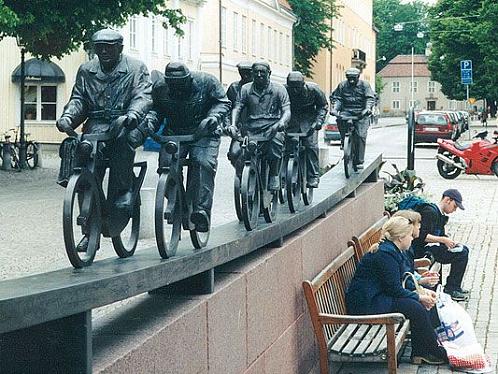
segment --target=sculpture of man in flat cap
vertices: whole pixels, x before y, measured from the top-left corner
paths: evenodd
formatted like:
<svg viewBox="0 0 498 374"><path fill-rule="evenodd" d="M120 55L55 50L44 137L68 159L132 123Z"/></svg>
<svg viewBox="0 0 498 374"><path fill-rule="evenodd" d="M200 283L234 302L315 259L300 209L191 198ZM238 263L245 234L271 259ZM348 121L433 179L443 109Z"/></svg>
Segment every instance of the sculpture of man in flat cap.
<svg viewBox="0 0 498 374"><path fill-rule="evenodd" d="M142 62L122 54L123 46L123 35L111 29L102 29L93 34L91 40L97 57L81 65L78 71L72 93L69 101L64 108L62 116L57 120L56 125L60 132L71 132L83 123L83 134L92 134L110 131L111 127L117 126L116 137L105 144L104 153L110 160L109 189L113 196L109 196L115 207L119 209L128 209L132 198L131 194L135 148L142 144L144 138L142 130L137 127L151 107L151 84L147 68ZM97 170L99 176L102 180L106 170ZM84 238L79 246L84 247L88 244Z"/></svg>
<svg viewBox="0 0 498 374"><path fill-rule="evenodd" d="M360 70L356 68L349 68L346 72L346 80L340 83L332 93L329 101L334 104L330 114L340 117L340 113L355 116L360 116L361 118L356 124L359 137L359 141L357 150L358 154L355 157L359 169L363 169L367 133L370 122L369 117L375 104L375 94L368 82L359 79L360 74ZM341 131L345 132L344 127Z"/></svg>

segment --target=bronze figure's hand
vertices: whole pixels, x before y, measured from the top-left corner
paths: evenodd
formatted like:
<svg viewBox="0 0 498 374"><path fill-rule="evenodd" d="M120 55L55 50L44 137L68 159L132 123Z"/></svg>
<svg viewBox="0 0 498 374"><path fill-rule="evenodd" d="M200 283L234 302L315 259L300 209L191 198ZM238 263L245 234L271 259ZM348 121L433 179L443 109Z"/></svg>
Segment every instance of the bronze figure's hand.
<svg viewBox="0 0 498 374"><path fill-rule="evenodd" d="M142 145L145 139L145 137L143 133L140 129L136 128L135 128L128 133L128 142L131 147L135 149Z"/></svg>
<svg viewBox="0 0 498 374"><path fill-rule="evenodd" d="M72 123L71 119L68 117L60 117L56 122L56 126L59 131L64 133L68 133L74 132L74 130L71 125Z"/></svg>

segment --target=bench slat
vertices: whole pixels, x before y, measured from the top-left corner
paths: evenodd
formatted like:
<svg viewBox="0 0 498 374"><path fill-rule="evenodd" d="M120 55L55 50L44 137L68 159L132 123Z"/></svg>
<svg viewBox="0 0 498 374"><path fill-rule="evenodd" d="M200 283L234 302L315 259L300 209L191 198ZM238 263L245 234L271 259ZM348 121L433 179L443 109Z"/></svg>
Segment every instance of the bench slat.
<svg viewBox="0 0 498 374"><path fill-rule="evenodd" d="M359 356L364 356L366 355L366 351L370 346L372 342L372 341L379 332L383 326L379 325L369 325L370 328L367 333L364 339L357 348L355 353Z"/></svg>
<svg viewBox="0 0 498 374"><path fill-rule="evenodd" d="M368 331L370 326L368 325L359 325L358 328L355 333L350 339L346 346L343 348L342 352L343 354L354 355L356 351L357 346L362 342L365 337L365 336Z"/></svg>
<svg viewBox="0 0 498 374"><path fill-rule="evenodd" d="M341 354L344 348L348 343L350 339L354 336L357 330L359 325L355 324L348 324L350 325L346 325L346 327L342 332L340 336L339 336L334 344L331 348L331 350Z"/></svg>

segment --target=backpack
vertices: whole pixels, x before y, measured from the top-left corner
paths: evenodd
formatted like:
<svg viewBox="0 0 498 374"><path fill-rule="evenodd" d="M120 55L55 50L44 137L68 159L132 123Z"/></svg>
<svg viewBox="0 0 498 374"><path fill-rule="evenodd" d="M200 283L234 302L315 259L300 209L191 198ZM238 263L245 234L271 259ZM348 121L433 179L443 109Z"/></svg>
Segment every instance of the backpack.
<svg viewBox="0 0 498 374"><path fill-rule="evenodd" d="M428 205L432 206L432 207L437 209L433 203L431 203L424 198L416 195L410 195L401 200L398 204L398 210L413 210L419 212L420 209L425 206Z"/></svg>

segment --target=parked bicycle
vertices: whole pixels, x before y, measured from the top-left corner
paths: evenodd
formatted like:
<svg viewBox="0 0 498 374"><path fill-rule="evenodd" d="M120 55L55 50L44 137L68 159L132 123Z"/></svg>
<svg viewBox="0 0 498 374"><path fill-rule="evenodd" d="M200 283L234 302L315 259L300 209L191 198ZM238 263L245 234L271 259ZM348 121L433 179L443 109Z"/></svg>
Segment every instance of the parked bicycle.
<svg viewBox="0 0 498 374"><path fill-rule="evenodd" d="M21 168L20 157L20 141L18 138L18 134L19 132L17 128L11 128L4 135L5 140L4 144L8 145L10 150L11 168L18 170ZM37 167L39 162L39 143L29 140L29 133L25 133L26 155L26 163L31 170ZM3 163L3 145L0 149L0 157ZM14 141L11 141L11 135L9 135L9 131L14 134Z"/></svg>
<svg viewBox="0 0 498 374"><path fill-rule="evenodd" d="M194 142L196 139L195 135L164 136L153 134L150 136L160 144L163 150L172 156L170 165L166 167L160 166L158 170L159 178L156 191L155 208L155 233L158 249L161 257L165 259L175 255L180 241L182 228L188 231L194 248L199 249L206 246L209 238L209 230L206 232L200 232L196 230L195 226L190 219L193 210L192 201L192 197L186 191L184 184L183 167L191 167L191 160L185 156L185 145ZM187 179L190 177L187 171Z"/></svg>
<svg viewBox="0 0 498 374"><path fill-rule="evenodd" d="M286 163L286 168L285 181L286 185L285 190L286 193L288 206L291 213L295 213L300 209L301 201L306 205L311 205L313 198L313 188L306 187L308 157L304 146L302 143L304 138L308 137L312 131L316 131L313 127L309 132L297 133L286 133L286 143L287 153L285 157Z"/></svg>
<svg viewBox="0 0 498 374"><path fill-rule="evenodd" d="M345 135L343 151L344 151L344 166L345 174L346 178L350 178L353 173L358 171L357 164L358 166L358 148L359 136L357 131L356 124L360 119L360 117L356 116L340 115L340 120L347 124L347 131Z"/></svg>
<svg viewBox="0 0 498 374"><path fill-rule="evenodd" d="M134 254L138 241L140 221L140 191L146 172L147 166L146 162L135 163L134 167L139 168L138 176L134 173L132 189L132 198L129 210L125 209L117 209L113 206L111 186L108 186L106 195L97 173L104 172L109 166L109 159L105 156L104 142L114 139L119 128L105 133L79 135L73 131L68 134L78 142L76 149L76 155L81 166L75 167L67 185L63 205L63 229L66 252L72 265L76 268L80 268L91 265L100 246L101 234L112 239L113 246L118 256L122 258L130 257ZM79 245L83 240L87 240L89 244L85 248Z"/></svg>
<svg viewBox="0 0 498 374"><path fill-rule="evenodd" d="M265 137L249 137L247 136L243 138L241 147L242 151L240 156L244 163L240 185L240 189L235 182L234 194L240 201L242 220L247 231L251 231L257 227L259 215L262 214L266 222L270 223L274 221L279 200L279 191L272 191L268 190L269 176L269 164L262 156L261 147L261 143L270 141Z"/></svg>

